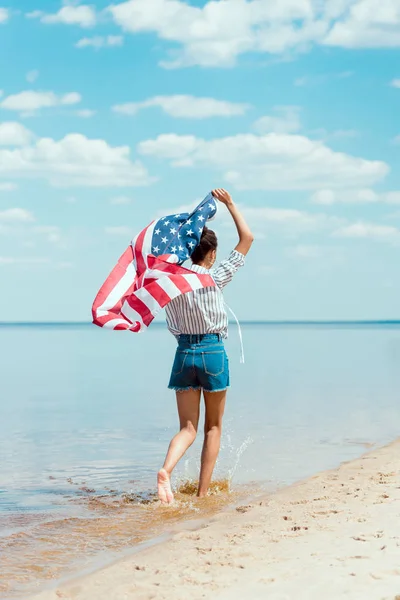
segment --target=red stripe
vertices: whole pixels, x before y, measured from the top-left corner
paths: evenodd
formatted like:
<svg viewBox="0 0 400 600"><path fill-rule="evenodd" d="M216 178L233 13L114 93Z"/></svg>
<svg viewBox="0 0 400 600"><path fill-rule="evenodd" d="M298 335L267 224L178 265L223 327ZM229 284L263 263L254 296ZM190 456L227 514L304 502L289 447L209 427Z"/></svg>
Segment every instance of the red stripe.
<svg viewBox="0 0 400 600"><path fill-rule="evenodd" d="M97 294L92 306L92 314L95 319L98 308L103 305L106 299L125 274L128 266L133 260L133 251L132 246L129 246L121 256L117 264L109 275ZM116 309L122 305L122 298L121 301L116 303L114 309ZM133 283L127 292L128 295L133 291Z"/></svg>
<svg viewBox="0 0 400 600"><path fill-rule="evenodd" d="M173 283L177 286L181 293L186 293L193 290L191 286L185 278L181 275L172 275L170 278Z"/></svg>
<svg viewBox="0 0 400 600"><path fill-rule="evenodd" d="M162 271L169 274L193 275L194 272L179 265L173 263L169 263L163 260L158 257L149 256L148 261L149 268L157 270Z"/></svg>
<svg viewBox="0 0 400 600"><path fill-rule="evenodd" d="M135 294L133 294L126 299L130 307L138 313L141 317L145 325L148 326L154 318L150 310L144 302L135 296Z"/></svg>
<svg viewBox="0 0 400 600"><path fill-rule="evenodd" d="M115 327L114 326L114 330L118 331L119 330L126 330L130 328L129 324L127 323L125 324L120 324Z"/></svg>
<svg viewBox="0 0 400 600"><path fill-rule="evenodd" d="M200 274L196 273L196 274L202 285L202 287L214 287L216 286L215 282L211 276L206 274Z"/></svg>
<svg viewBox="0 0 400 600"><path fill-rule="evenodd" d="M145 286L146 289L151 295L160 305L162 308L170 302L171 298L161 287L158 282L154 280Z"/></svg>
<svg viewBox="0 0 400 600"><path fill-rule="evenodd" d="M134 248L134 253L136 261L136 265L138 274L140 274L146 270L147 266L144 260L143 251L143 244L146 233L150 225L141 231L136 240Z"/></svg>
<svg viewBox="0 0 400 600"><path fill-rule="evenodd" d="M124 319L128 328L132 325L132 323L127 317L123 316L122 316L120 312L117 312L107 311L107 314L103 316L99 317L95 317L93 322L97 325L101 327L105 325L110 321L116 319Z"/></svg>

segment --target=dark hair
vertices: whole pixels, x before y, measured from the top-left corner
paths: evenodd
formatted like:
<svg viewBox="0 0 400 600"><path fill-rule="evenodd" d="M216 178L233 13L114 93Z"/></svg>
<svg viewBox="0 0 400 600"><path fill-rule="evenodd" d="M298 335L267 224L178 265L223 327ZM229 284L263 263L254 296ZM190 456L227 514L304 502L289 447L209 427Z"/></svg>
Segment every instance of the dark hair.
<svg viewBox="0 0 400 600"><path fill-rule="evenodd" d="M214 231L205 227L204 227L200 241L199 245L195 249L191 257L194 264L198 264L204 260L209 251L217 249L218 243L217 237Z"/></svg>

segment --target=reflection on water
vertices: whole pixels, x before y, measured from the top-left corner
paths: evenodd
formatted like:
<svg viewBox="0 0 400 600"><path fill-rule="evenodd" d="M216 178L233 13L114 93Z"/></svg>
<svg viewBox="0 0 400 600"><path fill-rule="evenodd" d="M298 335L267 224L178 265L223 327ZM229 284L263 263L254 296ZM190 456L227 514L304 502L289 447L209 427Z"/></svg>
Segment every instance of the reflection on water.
<svg viewBox="0 0 400 600"><path fill-rule="evenodd" d="M202 502L194 497L194 480L198 477L201 435L177 468L174 481L179 490L175 507L162 508L154 501L155 475L162 463L169 441L176 432L177 422L174 394L166 389L175 343L166 330L154 328L142 336L107 333L98 329L0 328L2 398L0 404L0 596L25 596L41 584L89 567L100 557L105 562L143 541L159 535L186 518L204 518L227 505L242 492L241 484L249 485L250 492L286 484L354 457L373 445L395 439L400 429L399 391L400 387L400 330L395 328L347 329L284 328L251 326L244 327L246 365L239 365L239 351L234 330L229 345L232 386L228 398L220 458L215 475L221 488ZM227 493L226 482L231 481L233 492Z"/></svg>

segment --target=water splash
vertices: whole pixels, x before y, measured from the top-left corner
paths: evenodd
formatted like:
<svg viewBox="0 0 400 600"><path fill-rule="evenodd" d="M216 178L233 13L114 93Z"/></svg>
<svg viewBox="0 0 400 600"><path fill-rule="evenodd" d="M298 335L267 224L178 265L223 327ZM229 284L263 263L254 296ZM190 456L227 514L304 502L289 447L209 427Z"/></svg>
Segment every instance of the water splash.
<svg viewBox="0 0 400 600"><path fill-rule="evenodd" d="M230 450L233 456L234 461L232 467L228 471L228 478L231 483L235 475L240 464L240 461L243 455L248 448L250 446L254 443L254 439L249 436L241 443L239 447L235 447L232 441L230 434L227 434L227 446Z"/></svg>

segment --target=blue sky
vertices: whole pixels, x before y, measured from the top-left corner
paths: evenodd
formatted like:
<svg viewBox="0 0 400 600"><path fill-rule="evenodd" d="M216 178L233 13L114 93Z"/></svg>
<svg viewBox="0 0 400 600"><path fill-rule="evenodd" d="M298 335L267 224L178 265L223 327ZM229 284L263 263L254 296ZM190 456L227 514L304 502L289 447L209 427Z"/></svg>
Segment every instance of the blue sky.
<svg viewBox="0 0 400 600"><path fill-rule="evenodd" d="M131 237L155 217L183 207L190 208L214 187L227 187L243 210L257 236L245 268L227 290L227 300L241 319L342 319L395 318L399 316L400 184L398 107L400 100L400 0L279 0L228 0L213 2L166 0L130 0L112 5L105 1L88 4L17 0L0 2L0 320L88 320L94 296ZM235 231L222 209L215 225L224 255L235 243Z"/></svg>

